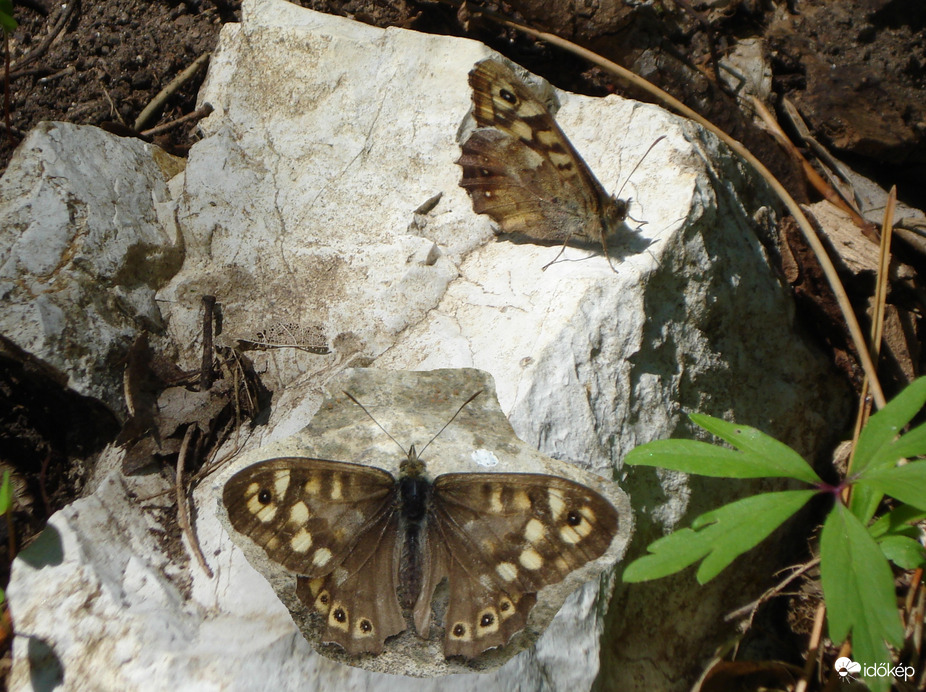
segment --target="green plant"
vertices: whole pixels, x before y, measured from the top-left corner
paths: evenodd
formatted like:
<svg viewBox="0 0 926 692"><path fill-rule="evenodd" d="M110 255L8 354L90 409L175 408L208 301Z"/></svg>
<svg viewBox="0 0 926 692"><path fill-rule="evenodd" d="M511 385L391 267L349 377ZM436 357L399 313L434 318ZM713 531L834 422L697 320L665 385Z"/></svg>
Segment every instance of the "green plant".
<svg viewBox="0 0 926 692"><path fill-rule="evenodd" d="M759 543L817 494L829 493L835 504L825 519L820 537L820 573L831 641L841 642L852 636L854 660L878 663L891 660L886 643L899 649L904 635L896 604L890 560L905 570L926 564L922 545L912 537L910 522L926 517L926 462L905 460L926 454L926 423L900 436L901 430L921 411L926 400L926 377L916 380L867 422L858 439L846 478L835 487L824 483L802 457L790 448L755 429L694 413L690 420L731 445L734 449L692 440L660 440L633 449L624 460L630 465L653 466L707 476L731 478L789 477L813 487L806 489L765 493L742 499L697 517L689 527L652 542L647 554L627 566L622 579L634 583L666 576L702 560L695 577L702 585L717 575L738 556ZM893 511L870 523L885 494L901 502ZM862 672L871 689L886 690L889 678L867 676ZM851 488L848 504L843 500Z"/></svg>
<svg viewBox="0 0 926 692"><path fill-rule="evenodd" d="M17 21L12 17L13 7L12 0L0 0L0 26L6 34L12 33L18 25Z"/></svg>

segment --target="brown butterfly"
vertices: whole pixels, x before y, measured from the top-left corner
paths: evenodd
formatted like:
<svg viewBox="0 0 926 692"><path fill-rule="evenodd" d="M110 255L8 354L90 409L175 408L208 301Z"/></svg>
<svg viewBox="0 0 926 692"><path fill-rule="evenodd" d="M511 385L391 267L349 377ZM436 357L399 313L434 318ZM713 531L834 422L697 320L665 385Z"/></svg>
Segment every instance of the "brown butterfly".
<svg viewBox="0 0 926 692"><path fill-rule="evenodd" d="M298 574L297 595L324 618L322 641L340 645L350 654L381 653L386 639L407 629L403 608L411 609L415 628L422 638L430 635L434 590L445 577L448 582L448 603L443 620L444 656L476 657L485 650L503 645L524 627L538 591L605 553L618 529L618 511L601 494L581 484L556 476L526 473L445 473L431 481L413 445L401 464L398 478L382 469L352 463L312 458L288 457L259 462L236 473L224 486L223 499L232 526L264 549L271 560Z"/></svg>
<svg viewBox="0 0 926 692"><path fill-rule="evenodd" d="M474 117L478 127L462 145L462 155L457 162L463 169L462 186L470 194L475 212L489 215L505 233L517 233L536 240L566 242L575 236L600 243L610 264L606 239L620 228L627 217L629 202L609 195L561 130L547 108L509 68L498 61L489 59L478 64L469 74L469 83L473 89Z"/></svg>

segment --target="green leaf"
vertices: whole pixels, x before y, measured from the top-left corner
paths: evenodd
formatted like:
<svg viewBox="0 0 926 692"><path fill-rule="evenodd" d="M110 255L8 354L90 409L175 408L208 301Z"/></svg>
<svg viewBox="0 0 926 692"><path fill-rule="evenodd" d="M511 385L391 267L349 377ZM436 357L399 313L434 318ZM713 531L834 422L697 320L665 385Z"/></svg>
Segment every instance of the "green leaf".
<svg viewBox="0 0 926 692"><path fill-rule="evenodd" d="M756 545L805 504L815 494L816 490L799 490L761 494L734 502L700 516L693 523L693 529L684 529L656 541L647 547L650 554L637 559L627 567L622 577L624 581L633 582L659 578L677 572L700 559L705 558L695 575L701 585L715 577L737 557Z"/></svg>
<svg viewBox="0 0 926 692"><path fill-rule="evenodd" d="M2 483L0 483L0 515L6 514L10 510L12 499L12 490L10 478L10 471L6 468L3 473Z"/></svg>
<svg viewBox="0 0 926 692"><path fill-rule="evenodd" d="M786 477L793 478L815 485L822 482L820 478L799 454L786 445L755 428L744 425L740 425L702 414L690 414L691 420L701 427L724 440L745 454L747 458L761 460L762 465L768 470L767 477Z"/></svg>
<svg viewBox="0 0 926 692"><path fill-rule="evenodd" d="M871 417L859 436L849 470L849 476L861 474L867 470L892 465L901 457L895 455L899 451L904 451L902 447L891 449L898 442L897 435L922 408L926 399L926 377L915 380L880 411ZM873 517L882 497L873 486L861 485L853 489L850 504L851 512L865 524ZM909 434L917 433L911 440L916 445L919 428Z"/></svg>
<svg viewBox="0 0 926 692"><path fill-rule="evenodd" d="M903 504L882 516L869 527L869 533L876 539L887 534L906 533L909 529L915 534L919 534L919 529L908 525L926 518L926 512L914 506Z"/></svg>
<svg viewBox="0 0 926 692"><path fill-rule="evenodd" d="M888 663L891 659L885 641L898 648L903 642L903 630L896 606L892 572L883 553L862 524L842 503L838 502L824 523L820 540L821 566L821 580L828 617L830 638L836 643L841 643L852 633L853 659L865 663ZM879 685L876 680L867 680L873 689Z"/></svg>
<svg viewBox="0 0 926 692"><path fill-rule="evenodd" d="M0 0L0 27L8 33L12 33L18 25L17 21L12 17L13 9L12 0Z"/></svg>
<svg viewBox="0 0 926 692"><path fill-rule="evenodd" d="M852 461L852 466L849 470L850 475L861 472L873 465L890 465L898 460L879 453L892 444L899 433L909 422L912 418L920 412L926 402L926 376L916 380L909 385L881 410L871 417L859 435Z"/></svg>
<svg viewBox="0 0 926 692"><path fill-rule="evenodd" d="M821 482L801 458L804 468L795 473L796 469L784 468L780 461L747 452L736 451L717 445L695 440L657 440L634 448L626 456L624 462L630 465L652 466L705 476L735 478L789 477L813 483Z"/></svg>
<svg viewBox="0 0 926 692"><path fill-rule="evenodd" d="M5 32L9 34L14 32L18 25L17 21L10 15L0 11L0 27Z"/></svg>
<svg viewBox="0 0 926 692"><path fill-rule="evenodd" d="M926 461L916 461L900 466L875 469L867 472L859 478L858 486L865 485L875 488L880 494L888 495L922 510L926 510Z"/></svg>
<svg viewBox="0 0 926 692"><path fill-rule="evenodd" d="M915 539L903 536L888 536L878 542L879 547L886 558L903 569L910 570L926 565L926 549Z"/></svg>

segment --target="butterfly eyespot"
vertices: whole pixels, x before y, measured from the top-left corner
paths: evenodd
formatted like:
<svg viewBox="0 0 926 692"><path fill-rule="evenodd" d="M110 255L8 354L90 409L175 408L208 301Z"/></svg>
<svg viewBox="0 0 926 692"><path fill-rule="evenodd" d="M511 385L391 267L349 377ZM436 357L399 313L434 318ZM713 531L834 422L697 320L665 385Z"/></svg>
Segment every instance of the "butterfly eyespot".
<svg viewBox="0 0 926 692"><path fill-rule="evenodd" d="M570 510L567 515L567 522L569 525L574 527L579 525L582 521L582 516L578 512L574 510Z"/></svg>
<svg viewBox="0 0 926 692"><path fill-rule="evenodd" d="M466 633L466 627L462 623L458 623L453 627L452 634L456 637L463 637Z"/></svg>
<svg viewBox="0 0 926 692"><path fill-rule="evenodd" d="M499 92L500 97L509 103L513 104L517 104L517 99L513 93L506 89L502 88Z"/></svg>
<svg viewBox="0 0 926 692"><path fill-rule="evenodd" d="M329 601L329 595L326 593L324 593L319 596L319 600L322 605L328 605Z"/></svg>
<svg viewBox="0 0 926 692"><path fill-rule="evenodd" d="M257 498L260 503L264 505L268 505L272 500L272 494L268 489L264 488L259 491Z"/></svg>
<svg viewBox="0 0 926 692"><path fill-rule="evenodd" d="M493 615L487 613L482 616L480 620L480 626L485 628L490 626L493 624L495 619Z"/></svg>
<svg viewBox="0 0 926 692"><path fill-rule="evenodd" d="M337 622L342 623L346 622L347 617L346 613L343 608L338 608L333 612L332 616Z"/></svg>
<svg viewBox="0 0 926 692"><path fill-rule="evenodd" d="M508 600L504 601L500 604L499 609L503 612L507 612L511 607L512 605Z"/></svg>
<svg viewBox="0 0 926 692"><path fill-rule="evenodd" d="M373 627L372 623L367 619L363 619L359 624L360 630L364 633L368 633L372 631Z"/></svg>

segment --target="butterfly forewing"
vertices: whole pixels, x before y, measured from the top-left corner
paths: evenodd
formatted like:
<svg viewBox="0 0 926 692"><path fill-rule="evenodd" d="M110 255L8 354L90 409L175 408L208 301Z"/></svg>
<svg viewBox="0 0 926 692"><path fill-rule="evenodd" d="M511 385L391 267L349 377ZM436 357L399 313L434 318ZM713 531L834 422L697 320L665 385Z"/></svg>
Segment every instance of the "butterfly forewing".
<svg viewBox="0 0 926 692"><path fill-rule="evenodd" d="M252 465L235 474L225 485L223 498L232 526L264 549L271 559L298 574L317 578L331 573L355 547L361 535L380 521L383 515L395 512L395 479L388 473L380 469L349 463L296 457L276 459ZM371 551L376 547L365 543L363 547Z"/></svg>
<svg viewBox="0 0 926 692"><path fill-rule="evenodd" d="M605 553L618 529L618 512L602 495L587 487L560 477L536 474L444 474L435 481L429 540L440 543L447 550L449 598L445 629L445 654L472 657L489 648L505 644L514 633L523 628L539 589L562 581L568 574Z"/></svg>

